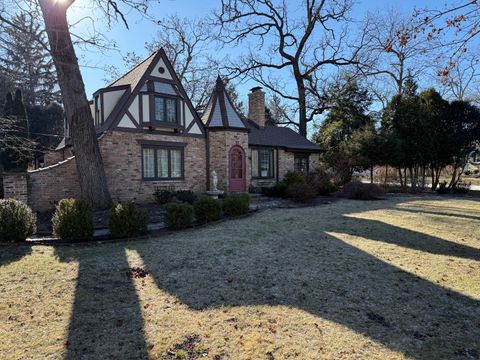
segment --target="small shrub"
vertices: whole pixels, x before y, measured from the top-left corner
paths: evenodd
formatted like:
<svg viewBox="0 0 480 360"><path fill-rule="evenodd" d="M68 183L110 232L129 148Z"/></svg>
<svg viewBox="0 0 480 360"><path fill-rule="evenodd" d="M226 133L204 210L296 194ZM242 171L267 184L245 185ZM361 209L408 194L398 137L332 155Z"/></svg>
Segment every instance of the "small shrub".
<svg viewBox="0 0 480 360"><path fill-rule="evenodd" d="M314 187L307 183L295 183L288 186L287 191L287 196L296 202L300 202L304 203L313 201L316 197L317 193Z"/></svg>
<svg viewBox="0 0 480 360"><path fill-rule="evenodd" d="M467 169L464 173L464 175L468 176L472 174L472 171L468 170Z"/></svg>
<svg viewBox="0 0 480 360"><path fill-rule="evenodd" d="M311 185L316 191L317 195L328 195L337 190L337 187L333 184L332 177L323 169L320 168L315 171L307 175L307 183Z"/></svg>
<svg viewBox="0 0 480 360"><path fill-rule="evenodd" d="M185 202L191 204L193 204L197 198L197 197L193 191L187 190L181 190L174 192L173 195L177 200L181 202Z"/></svg>
<svg viewBox="0 0 480 360"><path fill-rule="evenodd" d="M285 175L282 181L284 183L288 186L287 187L293 184L301 183L305 183L307 181L306 180L305 176L301 173L293 171L288 171Z"/></svg>
<svg viewBox="0 0 480 360"><path fill-rule="evenodd" d="M285 198L287 195L287 190L288 186L286 183L281 181L270 188L267 188L264 193L268 196Z"/></svg>
<svg viewBox="0 0 480 360"><path fill-rule="evenodd" d="M453 193L458 194L465 194L469 192L471 184L469 183L463 182L459 182L453 189Z"/></svg>
<svg viewBox="0 0 480 360"><path fill-rule="evenodd" d="M480 169L476 169L472 172L476 175L480 173Z"/></svg>
<svg viewBox="0 0 480 360"><path fill-rule="evenodd" d="M0 200L0 241L12 241L16 242L25 241L27 237L33 234L36 230L36 217L28 206L21 202L13 199L8 199L6 200Z"/></svg>
<svg viewBox="0 0 480 360"><path fill-rule="evenodd" d="M250 200L250 196L245 193L233 193L235 194L230 194L226 196L223 202L223 210L226 215L233 216L239 216L247 214L249 210Z"/></svg>
<svg viewBox="0 0 480 360"><path fill-rule="evenodd" d="M450 191L447 186L447 182L446 181L442 181L438 186L437 190L436 190L438 194L448 194Z"/></svg>
<svg viewBox="0 0 480 360"><path fill-rule="evenodd" d="M165 206L166 211L165 220L167 227L171 229L176 230L184 229L188 227L192 224L193 218L193 208L190 204L178 202L173 202L175 203L170 203Z"/></svg>
<svg viewBox="0 0 480 360"><path fill-rule="evenodd" d="M138 235L146 234L148 230L147 229L149 218L147 211L137 206L132 200L124 204L120 203L113 207L111 210L109 221L109 227L112 236L119 237L132 237Z"/></svg>
<svg viewBox="0 0 480 360"><path fill-rule="evenodd" d="M196 200L194 204L194 211L196 219L202 223L206 223L212 221L218 220L220 218L222 209L220 201L207 196L203 196Z"/></svg>
<svg viewBox="0 0 480 360"><path fill-rule="evenodd" d="M385 191L379 186L375 184L356 182L350 182L345 184L343 188L343 195L349 199L364 200L375 200L383 198L385 195Z"/></svg>
<svg viewBox="0 0 480 360"><path fill-rule="evenodd" d="M93 236L94 226L91 209L89 205L84 200L68 199L62 199L56 207L54 215L52 219L53 230L54 234L64 240L76 240L89 239Z"/></svg>
<svg viewBox="0 0 480 360"><path fill-rule="evenodd" d="M174 192L170 190L159 189L157 188L153 194L156 199L157 203L163 205L168 203L171 202L174 196Z"/></svg>

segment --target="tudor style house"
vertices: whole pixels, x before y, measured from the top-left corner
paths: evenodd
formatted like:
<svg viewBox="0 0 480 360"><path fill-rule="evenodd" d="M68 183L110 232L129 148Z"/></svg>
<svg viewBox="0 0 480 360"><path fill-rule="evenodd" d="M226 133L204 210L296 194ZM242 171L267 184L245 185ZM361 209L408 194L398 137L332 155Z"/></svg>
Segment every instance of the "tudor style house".
<svg viewBox="0 0 480 360"><path fill-rule="evenodd" d="M318 166L321 148L288 128L265 125L265 95L261 88L253 88L249 95L248 119L236 110L224 87L222 80L218 78L207 107L201 117L195 110L164 51L160 49L115 82L94 92L91 108L107 178L108 186L113 199L122 201L134 199L140 202L151 202L156 188L190 189L196 192L204 192L210 188L210 180L213 169L218 175L218 189L241 192L255 188L271 186L282 179L288 170L308 171ZM78 197L80 192L77 178L74 151L69 144L67 128L67 137L54 152L44 155L45 167L30 171L25 178L29 204L37 211L52 208L54 202L64 197Z"/></svg>

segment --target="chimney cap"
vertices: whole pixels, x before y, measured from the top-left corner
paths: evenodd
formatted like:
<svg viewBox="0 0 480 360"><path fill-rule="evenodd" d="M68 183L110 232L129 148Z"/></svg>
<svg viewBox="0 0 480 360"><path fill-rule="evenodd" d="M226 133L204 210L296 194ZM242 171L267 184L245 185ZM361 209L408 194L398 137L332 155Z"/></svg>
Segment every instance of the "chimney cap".
<svg viewBox="0 0 480 360"><path fill-rule="evenodd" d="M250 89L251 92L255 92L263 89L262 88L261 86L257 86Z"/></svg>

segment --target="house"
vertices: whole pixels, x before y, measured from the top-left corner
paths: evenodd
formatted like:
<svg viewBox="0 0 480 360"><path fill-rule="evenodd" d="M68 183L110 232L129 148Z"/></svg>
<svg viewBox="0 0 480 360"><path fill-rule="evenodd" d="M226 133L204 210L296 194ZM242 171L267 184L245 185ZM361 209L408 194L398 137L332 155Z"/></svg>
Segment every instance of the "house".
<svg viewBox="0 0 480 360"><path fill-rule="evenodd" d="M227 191L246 191L255 188L271 186L280 181L288 170L308 171L318 166L321 149L291 129L265 125L265 95L261 88L253 88L249 94L248 120L237 111L227 93L222 80L218 78L207 107L201 117L196 112L164 51L160 49L112 84L96 91L90 104L111 195L114 201L134 200L141 202L152 202L152 195L157 188L188 189L198 192L205 192L209 187L213 169L218 175L218 188ZM55 151L45 156L45 167L22 174L7 176L8 195L15 197L15 192L22 193L34 210L44 210L52 208L54 202L64 197L78 197L80 193L76 171L74 151L68 143L68 128L67 141L63 141Z"/></svg>

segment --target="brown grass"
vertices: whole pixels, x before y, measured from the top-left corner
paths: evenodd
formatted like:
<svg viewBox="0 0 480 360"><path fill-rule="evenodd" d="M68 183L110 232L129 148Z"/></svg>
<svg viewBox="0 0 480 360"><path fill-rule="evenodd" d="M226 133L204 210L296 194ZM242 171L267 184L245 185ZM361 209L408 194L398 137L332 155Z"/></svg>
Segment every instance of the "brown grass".
<svg viewBox="0 0 480 360"><path fill-rule="evenodd" d="M248 218L157 238L119 243L71 246L1 247L0 254L0 359L144 359L198 358L217 359L446 359L475 357L480 351L480 202L440 197L394 197L384 201L368 202L344 200L317 207L286 210L269 210Z"/></svg>

